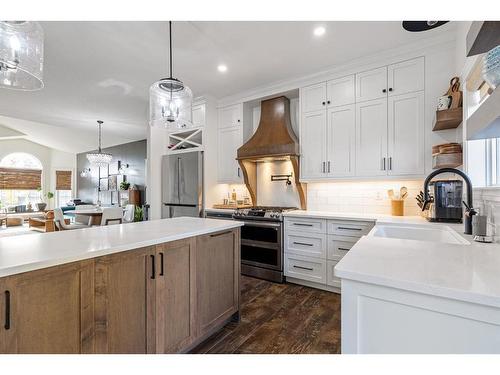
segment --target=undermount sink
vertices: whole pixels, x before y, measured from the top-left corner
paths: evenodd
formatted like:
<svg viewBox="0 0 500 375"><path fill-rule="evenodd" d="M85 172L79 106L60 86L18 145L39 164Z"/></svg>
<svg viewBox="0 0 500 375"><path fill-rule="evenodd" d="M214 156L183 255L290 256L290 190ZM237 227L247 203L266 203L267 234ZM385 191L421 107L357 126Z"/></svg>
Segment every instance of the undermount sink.
<svg viewBox="0 0 500 375"><path fill-rule="evenodd" d="M436 227L411 225L376 225L368 235L379 237L402 239L425 241L455 244L470 244L470 243L449 227L444 226L437 228Z"/></svg>

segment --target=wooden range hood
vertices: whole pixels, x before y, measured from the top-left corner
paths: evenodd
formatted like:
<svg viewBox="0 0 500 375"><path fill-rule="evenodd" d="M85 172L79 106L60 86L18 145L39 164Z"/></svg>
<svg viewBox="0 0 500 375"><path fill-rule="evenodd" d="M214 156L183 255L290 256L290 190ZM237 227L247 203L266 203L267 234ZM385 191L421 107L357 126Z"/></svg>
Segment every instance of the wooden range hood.
<svg viewBox="0 0 500 375"><path fill-rule="evenodd" d="M300 200L301 209L306 209L306 185L299 182L299 144L296 136L291 126L290 113L290 104L289 99L284 96L274 98L266 100L261 102L261 116L258 128L253 136L243 145L237 151L237 159L243 173L245 183L251 197L253 205L257 205L257 162L266 161L290 160L293 168L294 178Z"/></svg>

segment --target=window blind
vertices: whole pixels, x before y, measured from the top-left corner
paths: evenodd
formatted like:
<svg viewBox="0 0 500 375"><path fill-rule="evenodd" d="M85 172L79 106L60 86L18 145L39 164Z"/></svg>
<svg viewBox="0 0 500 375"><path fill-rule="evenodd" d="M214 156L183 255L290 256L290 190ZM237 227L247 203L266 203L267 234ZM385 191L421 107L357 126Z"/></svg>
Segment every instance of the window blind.
<svg viewBox="0 0 500 375"><path fill-rule="evenodd" d="M38 190L41 186L41 170L26 169L8 168L0 167L0 189L7 190Z"/></svg>
<svg viewBox="0 0 500 375"><path fill-rule="evenodd" d="M71 184L72 178L72 172L70 171L56 171L56 190L71 190L72 188L72 182Z"/></svg>

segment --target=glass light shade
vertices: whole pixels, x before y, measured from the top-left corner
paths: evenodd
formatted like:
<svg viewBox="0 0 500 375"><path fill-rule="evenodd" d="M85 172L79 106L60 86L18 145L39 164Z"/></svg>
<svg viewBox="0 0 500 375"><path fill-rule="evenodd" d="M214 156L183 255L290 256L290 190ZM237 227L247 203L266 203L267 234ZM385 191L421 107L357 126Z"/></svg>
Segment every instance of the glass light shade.
<svg viewBox="0 0 500 375"><path fill-rule="evenodd" d="M150 126L160 126L168 129L175 128L182 128L192 125L192 104L193 96L191 90L180 81L173 78L166 78L154 83L150 88Z"/></svg>
<svg viewBox="0 0 500 375"><path fill-rule="evenodd" d="M99 167L107 167L110 163L112 159L112 155L107 153L99 152L95 153L88 153L86 156L88 160L91 164L96 166Z"/></svg>
<svg viewBox="0 0 500 375"><path fill-rule="evenodd" d="M43 43L44 37L43 30L38 22L26 21L0 21L0 87L21 90L38 90L43 88L43 56L44 52Z"/></svg>

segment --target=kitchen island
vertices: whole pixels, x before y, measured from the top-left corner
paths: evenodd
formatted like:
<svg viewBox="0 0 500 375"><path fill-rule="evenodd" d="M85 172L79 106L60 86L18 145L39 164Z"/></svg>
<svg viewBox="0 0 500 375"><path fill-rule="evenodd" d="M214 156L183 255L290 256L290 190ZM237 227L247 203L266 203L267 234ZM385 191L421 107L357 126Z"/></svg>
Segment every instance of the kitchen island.
<svg viewBox="0 0 500 375"><path fill-rule="evenodd" d="M187 351L220 329L229 319L239 319L240 222L194 218L176 218L42 234L0 238L0 353L174 353Z"/></svg>

